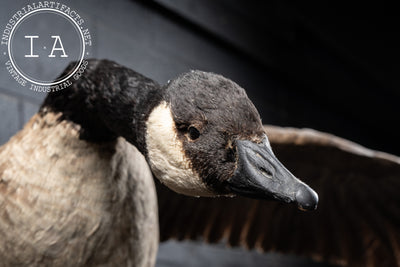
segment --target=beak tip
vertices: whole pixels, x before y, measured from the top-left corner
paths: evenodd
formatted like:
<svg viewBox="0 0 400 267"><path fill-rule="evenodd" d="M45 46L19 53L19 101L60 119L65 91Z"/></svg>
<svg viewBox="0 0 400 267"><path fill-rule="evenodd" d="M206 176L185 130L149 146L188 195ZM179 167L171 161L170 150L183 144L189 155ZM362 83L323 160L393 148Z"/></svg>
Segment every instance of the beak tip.
<svg viewBox="0 0 400 267"><path fill-rule="evenodd" d="M318 200L318 196L316 192L309 187L305 185L302 185L298 190L295 195L295 199L298 205L299 209L307 211L311 211L316 209L317 208Z"/></svg>

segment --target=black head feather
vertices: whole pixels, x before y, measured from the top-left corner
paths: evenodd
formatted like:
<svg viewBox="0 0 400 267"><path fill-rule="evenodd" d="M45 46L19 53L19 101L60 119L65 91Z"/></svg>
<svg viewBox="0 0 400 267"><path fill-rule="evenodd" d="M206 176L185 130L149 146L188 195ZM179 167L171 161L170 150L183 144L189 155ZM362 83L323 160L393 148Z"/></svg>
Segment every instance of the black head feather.
<svg viewBox="0 0 400 267"><path fill-rule="evenodd" d="M184 151L191 162L193 168L202 177L204 181L215 189L223 189L220 186L222 182L232 176L236 166L235 145L235 140L242 139L260 141L264 137L264 132L259 114L253 104L249 99L244 89L232 81L220 75L199 71L191 71L180 76L167 85L165 99L170 103L172 112L178 131L178 136L183 144ZM199 136L193 137L193 128L199 132Z"/></svg>

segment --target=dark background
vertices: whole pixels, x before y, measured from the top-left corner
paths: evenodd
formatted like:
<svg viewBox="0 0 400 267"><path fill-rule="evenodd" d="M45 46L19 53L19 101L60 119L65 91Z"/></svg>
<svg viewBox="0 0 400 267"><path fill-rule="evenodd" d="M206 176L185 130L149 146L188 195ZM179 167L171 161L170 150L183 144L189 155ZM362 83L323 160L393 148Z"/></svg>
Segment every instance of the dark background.
<svg viewBox="0 0 400 267"><path fill-rule="evenodd" d="M190 69L198 69L222 74L244 87L260 112L264 123L285 126L313 128L338 135L374 149L400 155L397 127L399 123L399 72L398 10L393 6L375 3L368 5L364 2L360 4L296 1L249 1L207 0L101 1L61 1L78 11L86 20L94 42L92 57L112 59L162 83ZM223 266L260 265L271 260L271 255L267 256L235 250L227 251L218 246L213 248L192 244L178 245L173 242L161 247L158 266ZM7 73L2 62L0 69L0 144L6 142L36 111L45 95L19 87ZM0 27L4 27L8 19L21 7L32 2L7 0L0 3ZM288 260L276 257L276 266L288 266Z"/></svg>

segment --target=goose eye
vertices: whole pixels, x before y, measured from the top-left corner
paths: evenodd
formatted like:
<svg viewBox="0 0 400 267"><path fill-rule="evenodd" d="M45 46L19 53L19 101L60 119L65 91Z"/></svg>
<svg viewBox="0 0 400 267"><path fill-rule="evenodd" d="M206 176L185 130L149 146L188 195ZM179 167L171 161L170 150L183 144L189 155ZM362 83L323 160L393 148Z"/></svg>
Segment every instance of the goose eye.
<svg viewBox="0 0 400 267"><path fill-rule="evenodd" d="M200 137L200 133L199 130L192 126L191 125L188 129L188 131L190 139L194 140L199 138Z"/></svg>

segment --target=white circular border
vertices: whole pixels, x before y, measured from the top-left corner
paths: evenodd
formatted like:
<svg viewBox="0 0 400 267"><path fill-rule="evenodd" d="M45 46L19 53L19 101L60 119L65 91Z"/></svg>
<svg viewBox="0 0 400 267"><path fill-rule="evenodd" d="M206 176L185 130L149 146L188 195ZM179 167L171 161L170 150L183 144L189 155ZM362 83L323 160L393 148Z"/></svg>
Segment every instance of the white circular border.
<svg viewBox="0 0 400 267"><path fill-rule="evenodd" d="M11 63L15 70L19 74L25 79L30 82L36 84L45 86L49 86L56 85L65 81L72 77L79 68L83 60L85 53L85 48L84 37L82 32L79 26L76 21L60 10L48 8L42 8L40 9L34 10L26 14L20 18L14 26L9 35L10 41L8 45L8 50L9 56ZM23 21L23 18L33 13L39 12L42 11L48 11L57 12L68 18L68 19L74 23L78 30L81 36L82 44L82 55L76 68L72 71L70 75L63 79L62 80L49 83L42 83L34 81L24 76L19 70L14 63L12 56L11 49L11 41L14 31L17 27L18 24Z"/></svg>

